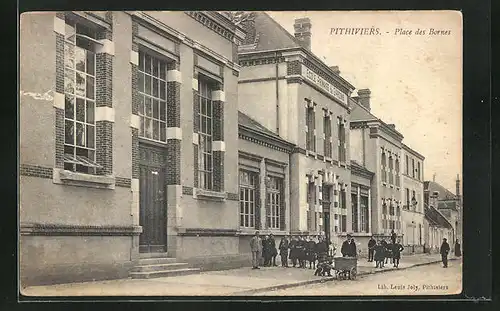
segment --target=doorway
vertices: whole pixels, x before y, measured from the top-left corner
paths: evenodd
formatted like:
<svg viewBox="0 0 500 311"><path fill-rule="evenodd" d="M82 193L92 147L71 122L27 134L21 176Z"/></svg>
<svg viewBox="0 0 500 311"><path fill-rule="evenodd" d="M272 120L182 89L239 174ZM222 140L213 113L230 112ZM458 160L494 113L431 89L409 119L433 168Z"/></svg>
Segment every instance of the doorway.
<svg viewBox="0 0 500 311"><path fill-rule="evenodd" d="M161 148L140 144L139 150L140 158L139 162L140 178L140 207L140 216L139 223L143 230L139 239L139 253L149 253L166 252L167 248L166 228L167 224L166 184L166 151Z"/></svg>

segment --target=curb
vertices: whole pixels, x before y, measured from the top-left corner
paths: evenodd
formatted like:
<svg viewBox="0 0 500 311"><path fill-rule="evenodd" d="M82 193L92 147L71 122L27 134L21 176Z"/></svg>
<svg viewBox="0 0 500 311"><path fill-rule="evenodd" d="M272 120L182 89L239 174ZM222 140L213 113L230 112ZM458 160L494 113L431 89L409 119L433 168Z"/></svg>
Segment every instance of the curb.
<svg viewBox="0 0 500 311"><path fill-rule="evenodd" d="M334 276L330 277L325 277L318 279L297 282L278 285L248 290L241 291L230 294L232 296L250 295L255 293L273 291L314 284L319 284L337 280ZM433 264L442 262L439 260L435 260L428 262L423 263L419 263L406 267L397 269L393 268L382 270L377 270L366 272L360 272L357 277L393 271L400 271L411 268ZM447 261L452 261L457 260L457 258L451 258Z"/></svg>

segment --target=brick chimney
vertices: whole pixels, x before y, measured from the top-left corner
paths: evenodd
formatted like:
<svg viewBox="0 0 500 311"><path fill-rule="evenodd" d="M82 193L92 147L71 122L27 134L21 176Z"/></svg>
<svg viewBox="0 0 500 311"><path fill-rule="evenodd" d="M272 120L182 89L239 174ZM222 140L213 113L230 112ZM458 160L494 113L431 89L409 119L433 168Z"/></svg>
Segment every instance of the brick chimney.
<svg viewBox="0 0 500 311"><path fill-rule="evenodd" d="M303 47L309 50L311 50L311 31L312 25L309 18L300 18L295 20L294 24L295 38L298 39Z"/></svg>
<svg viewBox="0 0 500 311"><path fill-rule="evenodd" d="M340 75L340 73L339 66L330 66L330 68L336 75Z"/></svg>
<svg viewBox="0 0 500 311"><path fill-rule="evenodd" d="M359 103L369 111L370 111L370 97L371 91L368 89L361 89L356 93L358 93Z"/></svg>

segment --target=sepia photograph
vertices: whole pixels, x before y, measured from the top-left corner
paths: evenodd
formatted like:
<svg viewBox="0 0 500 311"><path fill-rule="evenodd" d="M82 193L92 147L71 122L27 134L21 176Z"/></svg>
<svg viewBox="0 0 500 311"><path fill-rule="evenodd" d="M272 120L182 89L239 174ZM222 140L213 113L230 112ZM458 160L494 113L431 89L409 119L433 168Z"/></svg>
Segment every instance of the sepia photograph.
<svg viewBox="0 0 500 311"><path fill-rule="evenodd" d="M19 192L18 223L19 293L26 297L142 296L147 297L190 296L344 296L459 295L462 291L462 257L469 256L463 243L462 104L463 23L460 11L66 11L24 12L19 19Z"/></svg>

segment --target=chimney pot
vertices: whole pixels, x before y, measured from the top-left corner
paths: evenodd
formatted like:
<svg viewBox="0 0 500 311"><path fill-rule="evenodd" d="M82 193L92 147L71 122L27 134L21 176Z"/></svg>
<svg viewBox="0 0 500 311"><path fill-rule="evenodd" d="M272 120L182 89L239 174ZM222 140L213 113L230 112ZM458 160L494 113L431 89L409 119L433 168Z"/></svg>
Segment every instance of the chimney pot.
<svg viewBox="0 0 500 311"><path fill-rule="evenodd" d="M359 100L360 104L364 107L369 111L370 111L370 97L371 93L370 89L359 89L357 93L358 93Z"/></svg>
<svg viewBox="0 0 500 311"><path fill-rule="evenodd" d="M302 46L308 50L311 50L311 35L312 37L311 31L312 25L309 18L298 18L300 19L295 19L294 23L294 27L295 33L294 35L296 39L300 42Z"/></svg>

